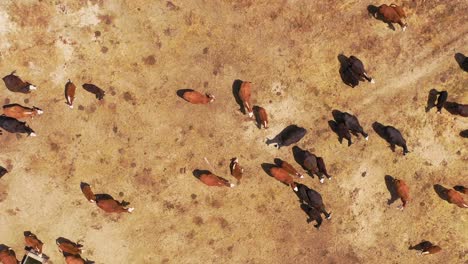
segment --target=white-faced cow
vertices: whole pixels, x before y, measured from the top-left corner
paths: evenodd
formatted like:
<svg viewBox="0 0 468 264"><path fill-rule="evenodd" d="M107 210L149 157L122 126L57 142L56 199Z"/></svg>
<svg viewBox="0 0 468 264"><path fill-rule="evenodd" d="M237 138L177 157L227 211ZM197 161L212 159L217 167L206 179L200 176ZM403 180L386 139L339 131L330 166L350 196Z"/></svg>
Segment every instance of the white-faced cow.
<svg viewBox="0 0 468 264"><path fill-rule="evenodd" d="M266 143L267 145L274 144L278 149L283 146L288 146L292 144L296 143L302 139L305 135L307 132L307 130L303 128L296 125L290 125L284 129L276 136L272 139L267 139Z"/></svg>
<svg viewBox="0 0 468 264"><path fill-rule="evenodd" d="M403 210L406 206L410 200L409 192L409 188L405 181L397 179L394 180L395 189L397 194L400 198L402 202L402 205L398 206L398 209Z"/></svg>
<svg viewBox="0 0 468 264"><path fill-rule="evenodd" d="M42 248L44 243L40 240L37 237L37 236L29 231L25 231L24 233L25 241L26 246L31 249L38 253L41 257L42 255Z"/></svg>
<svg viewBox="0 0 468 264"><path fill-rule="evenodd" d="M31 108L19 105L20 104L11 104L7 105L3 105L3 112L5 116L11 117L16 119L20 119L29 117L32 118L38 115L39 115L43 114L43 110L34 106Z"/></svg>
<svg viewBox="0 0 468 264"><path fill-rule="evenodd" d="M84 89L85 90L95 95L96 97L96 99L101 100L103 99L105 95L105 91L100 88L97 86L93 84L83 84L82 86Z"/></svg>
<svg viewBox="0 0 468 264"><path fill-rule="evenodd" d="M37 88L37 87L28 82L25 82L21 80L22 79L15 75L14 76L15 72L14 70L10 75L3 77L3 80L8 90L9 90L13 92L26 93L30 93L30 91L38 89Z"/></svg>
<svg viewBox="0 0 468 264"><path fill-rule="evenodd" d="M235 184L229 183L229 181L212 173L209 171L203 171L200 173L201 174L197 176L200 181L209 186L226 187L235 187Z"/></svg>
<svg viewBox="0 0 468 264"><path fill-rule="evenodd" d="M297 191L298 190L293 178L289 175L288 171L285 170L281 168L274 166L272 167L271 167L269 172L274 178L283 183L290 186L295 191Z"/></svg>
<svg viewBox="0 0 468 264"><path fill-rule="evenodd" d="M239 158L235 158L237 157L231 159L230 167L231 175L235 178L237 179L237 184L240 184L240 181L242 177L244 170L239 164L238 159Z"/></svg>
<svg viewBox="0 0 468 264"><path fill-rule="evenodd" d="M36 136L35 132L25 123L27 122L22 122L14 118L8 117L3 115L1 116L0 117L0 128L2 128L7 131L11 133L26 133L30 136Z"/></svg>
<svg viewBox="0 0 468 264"><path fill-rule="evenodd" d="M296 193L301 203L306 203L310 206L313 207L321 213L325 215L326 219L331 219L331 212L327 212L323 202L322 196L316 191L302 184L297 184L298 191L297 189Z"/></svg>
<svg viewBox="0 0 468 264"><path fill-rule="evenodd" d="M258 123L258 127L260 128L263 126L266 130L268 127L268 116L266 110L263 108L258 106L254 106L254 111L256 114L256 118Z"/></svg>
<svg viewBox="0 0 468 264"><path fill-rule="evenodd" d="M107 194L94 194L91 189L89 184L82 182L80 185L80 187L87 200L93 203L95 202L97 206L103 210L108 213L121 213L125 212L130 213L135 209L133 208L125 208L129 203L125 201L120 202L114 199L111 195Z"/></svg>
<svg viewBox="0 0 468 264"><path fill-rule="evenodd" d="M251 82L243 81L240 86L239 93L239 98L240 98L242 102L246 113L248 113L248 115L251 119L253 116L253 112L252 105L250 101L251 95Z"/></svg>
<svg viewBox="0 0 468 264"><path fill-rule="evenodd" d="M384 4L380 6L378 8L378 12L382 17L384 22L388 23L391 28L393 28L394 27L390 24L393 23L398 23L401 27L404 32L408 24L403 20L407 17L403 9L399 6L395 4L391 4L390 6Z"/></svg>
<svg viewBox="0 0 468 264"><path fill-rule="evenodd" d="M176 91L178 92L176 93L185 100L193 104L207 104L212 102L216 99L215 98L212 94L207 93L203 94L197 91L190 89L184 89Z"/></svg>
<svg viewBox="0 0 468 264"><path fill-rule="evenodd" d="M73 109L73 104L75 97L76 87L74 83L69 79L65 86L65 92L66 104L69 105L70 108Z"/></svg>
<svg viewBox="0 0 468 264"><path fill-rule="evenodd" d="M16 258L16 254L14 250L13 250L9 247L3 244L1 244L0 247L0 262L4 264L18 264L19 262Z"/></svg>

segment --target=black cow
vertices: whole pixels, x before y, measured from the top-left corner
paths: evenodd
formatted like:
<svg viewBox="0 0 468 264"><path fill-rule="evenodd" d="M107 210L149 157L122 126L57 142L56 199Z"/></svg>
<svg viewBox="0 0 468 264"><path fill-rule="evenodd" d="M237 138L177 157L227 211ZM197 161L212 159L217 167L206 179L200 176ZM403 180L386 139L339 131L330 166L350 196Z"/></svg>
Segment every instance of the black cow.
<svg viewBox="0 0 468 264"><path fill-rule="evenodd" d="M307 223L309 223L315 220L317 223L317 224L313 226L316 227L318 230L321 225L323 220L321 216L321 213L315 208L308 205L304 203L302 203L301 206L300 206L303 211L308 215L309 219L307 219Z"/></svg>
<svg viewBox="0 0 468 264"><path fill-rule="evenodd" d="M452 114L457 115L463 116L464 117L468 117L468 104L461 104L454 102L446 102L444 106L444 108Z"/></svg>
<svg viewBox="0 0 468 264"><path fill-rule="evenodd" d="M83 84L82 87L87 91L94 94L98 100L102 100L103 99L105 95L105 91L95 85L91 84Z"/></svg>
<svg viewBox="0 0 468 264"><path fill-rule="evenodd" d="M331 211L329 214L326 210L325 205L324 207L322 196L316 191L312 189L311 189L305 185L298 183L297 182L298 191L295 192L298 196L301 203L306 203L310 206L313 207L321 213L325 215L326 219L331 219Z"/></svg>
<svg viewBox="0 0 468 264"><path fill-rule="evenodd" d="M292 150L296 162L300 165L313 177L314 174L318 176L321 183L325 182L324 181L324 174L331 181L331 176L327 173L324 162L322 157L318 157L307 150L303 150L295 145Z"/></svg>
<svg viewBox="0 0 468 264"><path fill-rule="evenodd" d="M12 72L12 73L3 77L3 80L8 90L12 91L13 92L26 93L30 93L31 90L35 90L38 88L28 82L26 82L22 81L18 76L14 75L15 71Z"/></svg>
<svg viewBox="0 0 468 264"><path fill-rule="evenodd" d="M0 128L2 128L7 131L11 133L26 133L30 136L36 136L35 132L24 122L18 121L17 119L1 115L0 118Z"/></svg>
<svg viewBox="0 0 468 264"><path fill-rule="evenodd" d="M339 122L343 122L350 131L355 135L359 133L367 140L368 140L368 135L363 129L358 120L356 116L353 115L346 112L343 112L341 116L339 117L342 119L337 121Z"/></svg>
<svg viewBox="0 0 468 264"><path fill-rule="evenodd" d="M358 58L354 56L350 56L347 60L347 66L345 66L344 70L344 74L348 77L350 81L349 86L354 87L358 85L359 81L363 81L367 80L368 82L375 83L374 79L369 76L365 70L363 63Z"/></svg>
<svg viewBox="0 0 468 264"><path fill-rule="evenodd" d="M351 137L351 135L347 126L343 123L338 123L337 127L336 125L336 130L339 137L339 141L341 145L343 138L347 139L348 143L348 146L351 146L352 142Z"/></svg>
<svg viewBox="0 0 468 264"><path fill-rule="evenodd" d="M283 146L288 146L292 144L296 143L302 139L305 135L307 132L307 130L303 128L296 125L290 125L284 129L276 136L272 139L267 139L266 144L268 145L272 144L276 144L276 146L278 149Z"/></svg>
<svg viewBox="0 0 468 264"><path fill-rule="evenodd" d="M403 155L405 155L409 152L407 148L406 141L399 130L392 126L385 126L384 129L384 133L385 137L387 140L391 145L392 151L394 151L395 147L395 145L399 146L403 148Z"/></svg>
<svg viewBox="0 0 468 264"><path fill-rule="evenodd" d="M438 97L436 105L437 109L437 113L439 113L440 114L443 107L447 100L448 96L448 92L446 91L440 91L442 92L438 92Z"/></svg>
<svg viewBox="0 0 468 264"><path fill-rule="evenodd" d="M2 178L7 172L8 174L8 170L5 168L1 166L0 167L0 178Z"/></svg>

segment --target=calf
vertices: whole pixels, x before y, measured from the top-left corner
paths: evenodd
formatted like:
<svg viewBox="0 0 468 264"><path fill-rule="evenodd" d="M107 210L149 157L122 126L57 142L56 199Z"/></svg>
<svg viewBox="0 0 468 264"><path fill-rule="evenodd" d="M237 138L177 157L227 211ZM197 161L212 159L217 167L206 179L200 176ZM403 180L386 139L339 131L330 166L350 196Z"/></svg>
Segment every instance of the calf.
<svg viewBox="0 0 468 264"><path fill-rule="evenodd" d="M24 233L25 241L26 246L32 249L36 252L41 256L42 256L42 248L44 243L40 240L37 237L37 236L29 231L25 231Z"/></svg>
<svg viewBox="0 0 468 264"><path fill-rule="evenodd" d="M404 22L406 15L403 9L395 4L391 4L390 6L384 4L378 7L378 12L382 17L384 21L385 22L389 24L389 26L393 28L391 24L392 23L398 23L401 27L403 32L404 30L405 32L407 25L408 24Z"/></svg>
<svg viewBox="0 0 468 264"><path fill-rule="evenodd" d="M405 155L409 152L407 148L406 141L403 137L400 131L395 128L392 126L388 126L384 127L384 133L385 137L390 144L393 151L394 151L395 147L395 145L399 146L403 148L403 155Z"/></svg>
<svg viewBox="0 0 468 264"><path fill-rule="evenodd" d="M208 171L205 173L203 173L198 177L200 181L209 186L216 186L220 187L224 186L229 187L235 187L235 184L229 183L229 181L212 173Z"/></svg>
<svg viewBox="0 0 468 264"><path fill-rule="evenodd" d="M257 118L259 129L263 124L263 126L266 130L268 127L268 116L266 110L263 108L255 105L254 110L257 114Z"/></svg>
<svg viewBox="0 0 468 264"><path fill-rule="evenodd" d="M2 128L7 131L11 133L27 133L29 137L30 136L36 136L35 132L25 123L27 122L21 122L14 118L8 117L3 115L1 116L0 117L0 128Z"/></svg>
<svg viewBox="0 0 468 264"><path fill-rule="evenodd" d="M309 219L307 219L307 223L309 223L316 220L317 224L313 226L316 227L318 230L321 225L323 220L321 216L321 213L315 208L308 205L304 203L301 204L301 209L308 215Z"/></svg>
<svg viewBox="0 0 468 264"><path fill-rule="evenodd" d="M358 58L354 56L350 56L347 61L348 65L345 70L346 75L347 74L351 74L352 75L354 80L360 81L364 81L366 80L371 83L375 83L374 79L369 76L368 75L366 71L362 62ZM351 85L352 87L356 86L358 82L356 83L352 83Z"/></svg>
<svg viewBox="0 0 468 264"><path fill-rule="evenodd" d="M269 171L272 176L279 181L285 184L290 186L295 191L297 191L298 190L296 184L293 179L289 174L288 171L285 170L281 168L273 166Z"/></svg>
<svg viewBox="0 0 468 264"><path fill-rule="evenodd" d="M463 197L460 193L455 190L451 189L449 189L446 194L448 202L456 205L461 208L468 208L468 203L465 202Z"/></svg>
<svg viewBox="0 0 468 264"><path fill-rule="evenodd" d="M0 178L2 178L7 172L8 174L8 170L5 168L1 166L0 167Z"/></svg>
<svg viewBox="0 0 468 264"><path fill-rule="evenodd" d="M240 165L239 166L238 160L236 157L231 159L230 167L231 175L235 178L237 179L237 184L240 184L240 181L242 177L244 170Z"/></svg>
<svg viewBox="0 0 468 264"><path fill-rule="evenodd" d="M56 244L58 245L59 249L59 251L65 254L65 253L73 255L78 255L82 253L83 251L82 249L83 245L73 242L68 239L61 237L60 237L56 239Z"/></svg>
<svg viewBox="0 0 468 264"><path fill-rule="evenodd" d="M182 98L189 102L193 104L207 104L212 102L216 99L215 98L214 96L208 93L207 94L203 94L197 91L195 91L191 89L186 89L182 90L179 90L181 93Z"/></svg>
<svg viewBox="0 0 468 264"><path fill-rule="evenodd" d="M243 81L240 87L239 92L239 97L241 100L243 104L245 112L249 114L248 115L251 119L253 116L253 114L252 105L250 101L251 97L251 82Z"/></svg>
<svg viewBox="0 0 468 264"><path fill-rule="evenodd" d="M350 131L355 134L360 133L367 141L369 137L368 135L363 129L358 120L356 116L353 115L346 112L345 111L342 115L342 118L343 122Z"/></svg>
<svg viewBox="0 0 468 264"><path fill-rule="evenodd" d="M443 107L447 100L448 96L448 92L446 91L440 91L442 92L438 92L438 96L436 105L437 109L437 113L439 113L440 114Z"/></svg>
<svg viewBox="0 0 468 264"><path fill-rule="evenodd" d="M82 86L84 89L85 90L95 95L96 97L96 99L101 100L103 99L105 95L105 91L93 84L83 84Z"/></svg>
<svg viewBox="0 0 468 264"><path fill-rule="evenodd" d="M302 139L305 135L307 132L307 130L303 128L296 125L291 125L287 127L276 136L272 139L267 139L266 143L267 145L274 144L275 144L278 149L283 146L288 146L292 144L296 143Z"/></svg>
<svg viewBox="0 0 468 264"><path fill-rule="evenodd" d="M35 116L43 114L43 110L34 106L32 107L34 108L25 107L18 104L10 104L8 105L4 105L3 108L4 115L10 117L18 119L26 118L28 117L32 118Z"/></svg>
<svg viewBox="0 0 468 264"><path fill-rule="evenodd" d="M35 90L38 88L28 82L23 82L18 76L14 75L16 71L14 71L9 75L8 75L2 78L8 90L12 91L13 92L26 93L30 93L30 91Z"/></svg>
<svg viewBox="0 0 468 264"><path fill-rule="evenodd" d="M73 109L73 103L75 98L75 94L76 88L75 84L70 81L72 80L69 79L65 86L65 92L66 104L69 105L70 108Z"/></svg>
<svg viewBox="0 0 468 264"><path fill-rule="evenodd" d="M294 175L298 178L303 178L304 176L295 169L292 165L287 162L280 159L275 159L275 163L290 174Z"/></svg>
<svg viewBox="0 0 468 264"><path fill-rule="evenodd" d="M1 244L0 247L0 262L4 264L18 264L19 262L16 258L16 253L9 247L3 244Z"/></svg>
<svg viewBox="0 0 468 264"><path fill-rule="evenodd" d="M464 194L468 194L468 188L465 187L460 185L456 185L458 186L455 186L452 188L459 192Z"/></svg>
<svg viewBox="0 0 468 264"><path fill-rule="evenodd" d="M87 183L81 182L80 187L87 200L92 203L94 203L96 202L96 198L94 193L92 191L89 184Z"/></svg>
<svg viewBox="0 0 468 264"><path fill-rule="evenodd" d="M395 189L397 194L400 198L402 202L402 205L398 206L398 209L403 210L406 206L410 199L409 193L409 189L407 185L403 180L395 179L394 181Z"/></svg>
<svg viewBox="0 0 468 264"><path fill-rule="evenodd" d="M301 184L297 184L298 189L296 192L299 198L301 203L306 202L309 206L313 207L321 213L325 215L326 219L331 219L331 212L329 213L327 212L323 202L322 196L316 191L307 187L306 185Z"/></svg>

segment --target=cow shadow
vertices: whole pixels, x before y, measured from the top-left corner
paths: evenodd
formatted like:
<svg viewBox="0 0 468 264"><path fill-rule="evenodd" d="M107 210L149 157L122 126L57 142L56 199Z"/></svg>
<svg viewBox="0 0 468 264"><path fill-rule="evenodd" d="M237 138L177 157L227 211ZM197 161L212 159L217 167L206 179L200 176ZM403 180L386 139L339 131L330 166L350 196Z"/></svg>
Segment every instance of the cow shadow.
<svg viewBox="0 0 468 264"><path fill-rule="evenodd" d="M244 109L243 103L240 97L239 98L239 93L241 86L241 85L243 82L242 80L238 79L237 79L233 82L232 87L232 91L233 97L234 97L236 102L239 106L239 111L241 111L241 113L246 114L245 107Z"/></svg>
<svg viewBox="0 0 468 264"><path fill-rule="evenodd" d="M332 111L332 115L334 120L329 120L328 123L329 126L332 131L333 132L337 135L339 143L341 144L343 139L344 138L341 138L339 133L338 130L338 124L342 122L343 122L343 117L342 119L343 112L335 109L333 110Z"/></svg>
<svg viewBox="0 0 468 264"><path fill-rule="evenodd" d="M390 140L386 134L385 131L386 126L376 121L372 125L373 130L383 139L389 144L390 144L390 148L394 153L395 149L395 145L391 144Z"/></svg>
<svg viewBox="0 0 468 264"><path fill-rule="evenodd" d="M368 5L367 10L369 14L370 15L375 18L375 19L387 24L389 28L395 31L396 29L393 24L386 20L384 16L379 12L379 7L378 7L374 5Z"/></svg>
<svg viewBox="0 0 468 264"><path fill-rule="evenodd" d="M434 107L436 106L436 103L438 92L436 89L431 89L429 92L426 106L425 111L428 112Z"/></svg>
<svg viewBox="0 0 468 264"><path fill-rule="evenodd" d="M433 186L433 187L438 196L443 200L447 201L448 203L448 197L447 193L448 189L439 184L437 184Z"/></svg>
<svg viewBox="0 0 468 264"><path fill-rule="evenodd" d="M456 53L454 56L455 59L461 69L465 71L468 71L468 60L466 56L464 54L460 53Z"/></svg>
<svg viewBox="0 0 468 264"><path fill-rule="evenodd" d="M259 111L260 107L255 105L254 105L252 109L257 128L261 129L262 123L260 117Z"/></svg>
<svg viewBox="0 0 468 264"><path fill-rule="evenodd" d="M195 90L191 89L180 89L176 91L177 96L181 98L186 101L188 101L182 96L187 92L192 92Z"/></svg>
<svg viewBox="0 0 468 264"><path fill-rule="evenodd" d="M337 58L340 64L339 72L342 82L348 86L352 87L353 88L359 84L359 80L355 78L351 71L350 70L349 58L342 54L338 54Z"/></svg>
<svg viewBox="0 0 468 264"><path fill-rule="evenodd" d="M399 197L397 193L396 187L394 182L395 178L389 175L385 175L385 178L384 176L386 186L391 196L389 200L388 198L387 204L390 205L400 198Z"/></svg>
<svg viewBox="0 0 468 264"><path fill-rule="evenodd" d="M407 249L412 250L423 251L425 249L433 245L431 242L424 240L423 241L413 246L411 246Z"/></svg>
<svg viewBox="0 0 468 264"><path fill-rule="evenodd" d="M460 136L464 138L468 138L468 129L466 130L464 130L459 133Z"/></svg>

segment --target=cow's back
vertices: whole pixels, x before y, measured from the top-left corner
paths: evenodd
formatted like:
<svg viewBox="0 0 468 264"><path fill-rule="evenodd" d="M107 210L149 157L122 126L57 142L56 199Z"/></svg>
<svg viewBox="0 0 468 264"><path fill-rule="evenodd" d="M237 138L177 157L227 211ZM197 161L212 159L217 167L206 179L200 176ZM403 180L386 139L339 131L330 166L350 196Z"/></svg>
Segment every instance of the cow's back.
<svg viewBox="0 0 468 264"><path fill-rule="evenodd" d="M297 127L293 127L290 131L288 131L282 135L282 145L287 146L296 143L302 139L305 135L307 131L304 128L295 126Z"/></svg>
<svg viewBox="0 0 468 264"><path fill-rule="evenodd" d="M83 264L87 263L80 257L82 256L77 255L74 255L70 256L66 256L65 259L66 263L69 264Z"/></svg>
<svg viewBox="0 0 468 264"><path fill-rule="evenodd" d="M13 92L20 92L25 89L23 88L28 86L27 85L27 84L22 81L19 77L13 74L11 74L4 77L3 76L3 80L8 90L12 91Z"/></svg>
<svg viewBox="0 0 468 264"><path fill-rule="evenodd" d="M391 126L387 126L385 129L385 133L388 138L391 142L399 142L406 143L406 142L402 135L400 131L395 128Z"/></svg>
<svg viewBox="0 0 468 264"><path fill-rule="evenodd" d="M303 166L307 169L314 173L318 171L317 158L315 155L310 153L311 152L306 151L304 154L305 157Z"/></svg>
<svg viewBox="0 0 468 264"><path fill-rule="evenodd" d="M249 82L244 81L241 85L239 91L239 97L243 100L250 100L251 94L251 82Z"/></svg>
<svg viewBox="0 0 468 264"><path fill-rule="evenodd" d="M389 6L385 4L382 4L384 5L379 6L379 12L383 17L386 21L394 23L400 21L400 16L394 8Z"/></svg>
<svg viewBox="0 0 468 264"><path fill-rule="evenodd" d="M187 91L183 94L183 98L187 101L194 104L198 104L205 103L206 99L206 96L196 91L192 90L191 91Z"/></svg>
<svg viewBox="0 0 468 264"><path fill-rule="evenodd" d="M405 200L409 200L409 188L406 183L402 180L400 180L396 179L395 182L396 191L400 197L401 198Z"/></svg>
<svg viewBox="0 0 468 264"><path fill-rule="evenodd" d="M458 104L458 111L459 115L463 116L464 117L468 117L468 105L464 104Z"/></svg>
<svg viewBox="0 0 468 264"><path fill-rule="evenodd" d="M308 189L310 190L307 190L307 196L309 200L311 206L318 207L319 207L323 206L323 200L321 194L316 191L312 189Z"/></svg>
<svg viewBox="0 0 468 264"><path fill-rule="evenodd" d="M465 203L463 196L458 192L452 189L449 189L447 192L448 201L451 203L459 205L461 207L462 207L461 205Z"/></svg>
<svg viewBox="0 0 468 264"><path fill-rule="evenodd" d="M108 200L100 200L96 202L97 206L106 212L110 213L118 211L121 206L120 206L116 200L110 199Z"/></svg>

